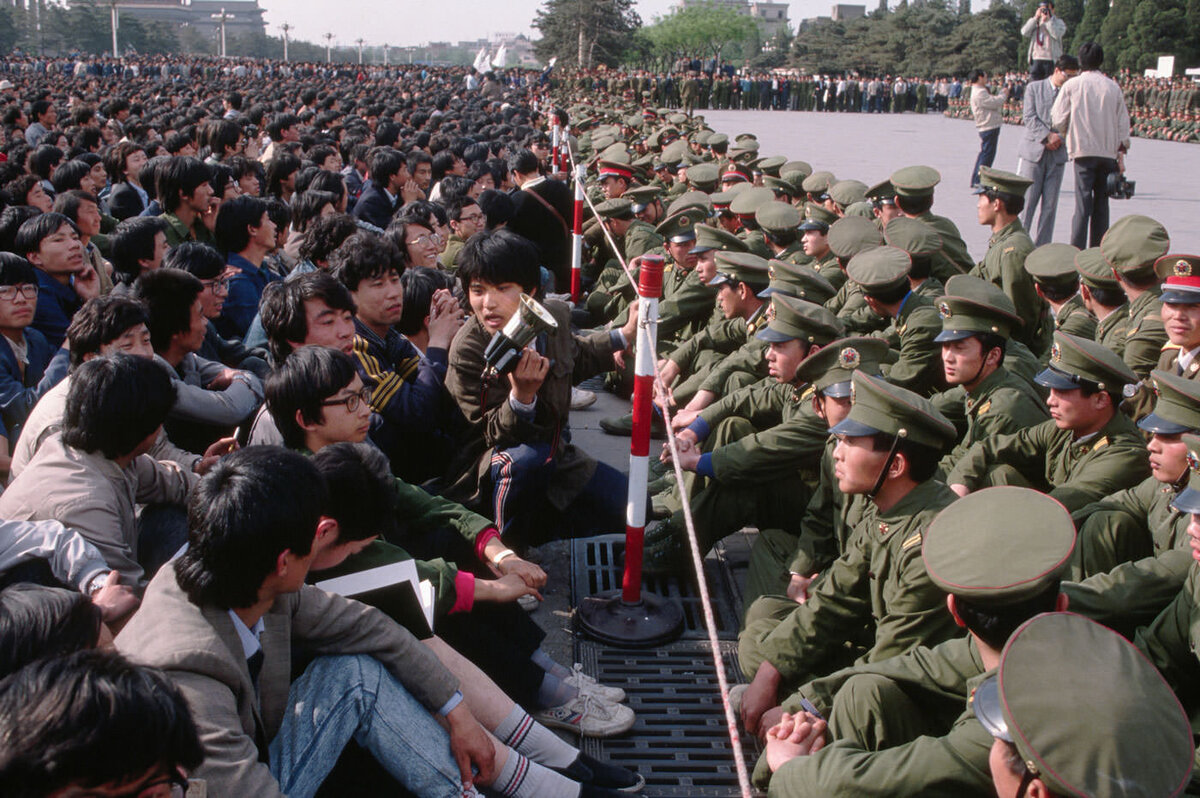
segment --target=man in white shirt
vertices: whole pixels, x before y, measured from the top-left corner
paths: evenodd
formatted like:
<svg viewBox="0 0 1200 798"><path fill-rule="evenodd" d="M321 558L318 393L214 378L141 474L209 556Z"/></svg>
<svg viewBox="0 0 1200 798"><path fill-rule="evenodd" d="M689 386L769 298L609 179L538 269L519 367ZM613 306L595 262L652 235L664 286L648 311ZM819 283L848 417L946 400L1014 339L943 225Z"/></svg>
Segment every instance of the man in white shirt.
<svg viewBox="0 0 1200 798"><path fill-rule="evenodd" d="M1072 244L1081 250L1098 245L1109 225L1108 175L1123 170L1122 156L1130 147L1130 118L1121 89L1115 82L1100 71L1104 56L1101 44L1087 41L1078 51L1081 74L1064 85L1053 105L1051 115L1053 126L1065 138L1069 157L1074 164L1076 205L1072 226Z"/></svg>
<svg viewBox="0 0 1200 798"><path fill-rule="evenodd" d="M1028 56L1031 82L1048 78L1052 74L1054 64L1062 54L1062 44L1066 29L1066 23L1054 14L1054 3L1045 0L1040 2L1034 16L1025 22L1021 30L1022 36L1030 37Z"/></svg>
<svg viewBox="0 0 1200 798"><path fill-rule="evenodd" d="M970 105L981 143L981 148L974 167L971 180L972 189L979 187L979 171L981 166L991 167L994 162L1000 130L1003 120L1003 107L1008 95L1007 87L996 95L991 94L987 86L987 73L978 69L971 74L971 88Z"/></svg>

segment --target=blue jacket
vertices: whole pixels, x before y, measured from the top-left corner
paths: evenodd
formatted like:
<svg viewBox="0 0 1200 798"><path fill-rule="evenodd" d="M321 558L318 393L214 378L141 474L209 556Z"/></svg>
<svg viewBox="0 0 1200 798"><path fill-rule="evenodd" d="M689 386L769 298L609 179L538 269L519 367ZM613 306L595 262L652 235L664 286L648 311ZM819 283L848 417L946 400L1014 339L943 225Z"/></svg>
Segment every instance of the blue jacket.
<svg viewBox="0 0 1200 798"><path fill-rule="evenodd" d="M41 269L35 269L39 287L39 293L32 328L41 333L52 347L59 347L65 338L67 329L74 314L83 304L71 286L64 286Z"/></svg>
<svg viewBox="0 0 1200 798"><path fill-rule="evenodd" d="M68 351L64 348L56 349L50 345L45 337L35 329L25 328L28 361L23 378L13 349L6 341L0 341L0 416L5 426L11 451L30 412L36 402L67 375L69 366Z"/></svg>
<svg viewBox="0 0 1200 798"><path fill-rule="evenodd" d="M232 253L228 256L227 264L240 270L228 280L228 295L221 314L213 323L222 337L241 341L245 336L258 311L259 301L267 284L281 278L265 267L255 267L251 262L237 254Z"/></svg>

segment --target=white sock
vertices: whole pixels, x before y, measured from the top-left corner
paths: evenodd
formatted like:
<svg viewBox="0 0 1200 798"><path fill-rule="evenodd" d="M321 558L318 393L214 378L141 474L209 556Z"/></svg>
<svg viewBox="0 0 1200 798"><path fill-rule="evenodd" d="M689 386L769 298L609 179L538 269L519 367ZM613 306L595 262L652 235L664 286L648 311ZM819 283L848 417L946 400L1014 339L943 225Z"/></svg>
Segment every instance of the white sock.
<svg viewBox="0 0 1200 798"><path fill-rule="evenodd" d="M550 730L538 723L517 704L505 719L498 724L492 733L504 744L546 767L567 768L578 758L579 750L565 742Z"/></svg>
<svg viewBox="0 0 1200 798"><path fill-rule="evenodd" d="M506 796L514 798L578 798L581 788L579 784L529 759L516 751L509 749L508 756L495 781L491 786Z"/></svg>

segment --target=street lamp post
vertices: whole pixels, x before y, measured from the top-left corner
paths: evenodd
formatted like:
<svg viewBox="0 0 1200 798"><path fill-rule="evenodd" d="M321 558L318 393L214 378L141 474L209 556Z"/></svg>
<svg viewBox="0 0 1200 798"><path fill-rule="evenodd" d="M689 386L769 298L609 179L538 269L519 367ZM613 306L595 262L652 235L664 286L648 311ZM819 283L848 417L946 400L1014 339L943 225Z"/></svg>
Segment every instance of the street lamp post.
<svg viewBox="0 0 1200 798"><path fill-rule="evenodd" d="M219 14L211 14L210 17L218 22L220 30L220 58L226 58L226 21L236 19L236 15L228 14L223 7Z"/></svg>
<svg viewBox="0 0 1200 798"><path fill-rule="evenodd" d="M119 17L118 4L117 0L111 0L110 4L111 14L111 24L112 50L113 58L119 58L118 37Z"/></svg>
<svg viewBox="0 0 1200 798"><path fill-rule="evenodd" d="M327 63L332 63L331 52L331 42L333 37L333 33L327 33L322 36L327 41L326 51L327 49Z"/></svg>
<svg viewBox="0 0 1200 798"><path fill-rule="evenodd" d="M286 22L279 27L283 32L283 59L286 63L288 59L289 31L294 28Z"/></svg>
<svg viewBox="0 0 1200 798"><path fill-rule="evenodd" d="M355 41L358 46L358 64L362 66L363 60L363 51L364 39L360 37L360 38Z"/></svg>

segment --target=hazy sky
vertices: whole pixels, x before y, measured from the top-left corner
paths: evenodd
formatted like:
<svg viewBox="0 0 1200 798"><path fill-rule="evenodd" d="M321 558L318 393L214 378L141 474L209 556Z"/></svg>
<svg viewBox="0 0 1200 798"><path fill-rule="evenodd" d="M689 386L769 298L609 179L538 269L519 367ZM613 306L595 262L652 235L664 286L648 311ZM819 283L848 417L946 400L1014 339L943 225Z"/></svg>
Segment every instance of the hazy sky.
<svg viewBox="0 0 1200 798"><path fill-rule="evenodd" d="M531 33L530 25L543 0L428 0L416 3L385 2L381 0L258 0L265 10L269 36L280 36L279 25L286 22L295 27L290 35L295 38L321 43L323 34L331 31L336 45L349 46L360 37L369 45L417 45L430 41L456 41L484 38L498 32ZM825 0L792 0L788 14L794 24L803 18L829 14L833 3ZM637 11L648 24L654 16L667 14L675 0L637 0ZM237 2L230 2L230 13L236 13ZM873 0L861 0L873 8L876 4Z"/></svg>

